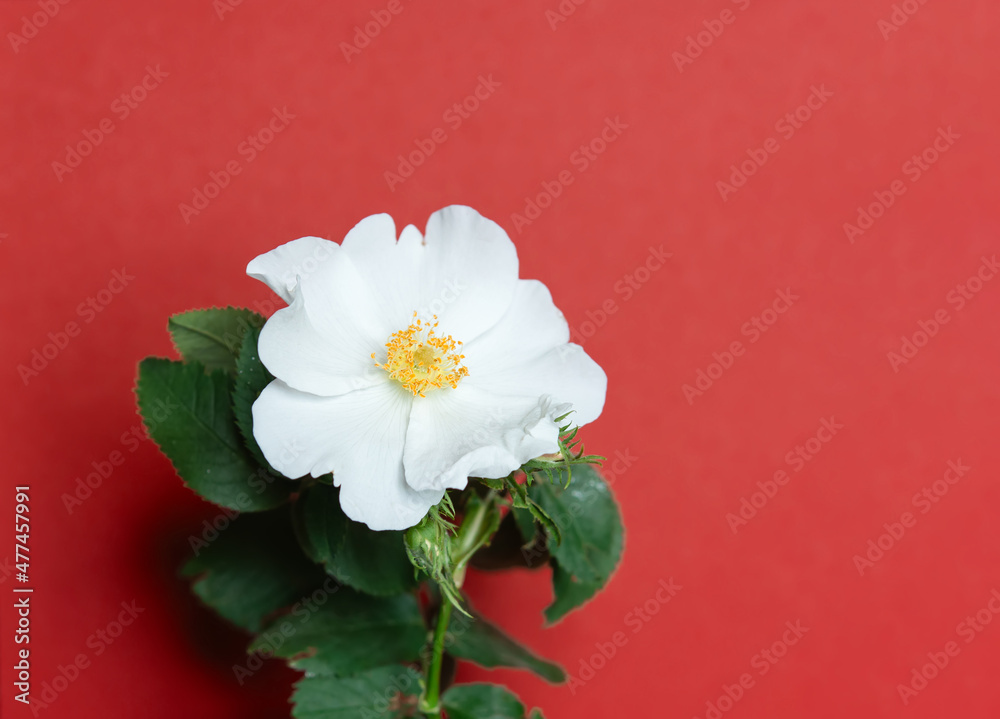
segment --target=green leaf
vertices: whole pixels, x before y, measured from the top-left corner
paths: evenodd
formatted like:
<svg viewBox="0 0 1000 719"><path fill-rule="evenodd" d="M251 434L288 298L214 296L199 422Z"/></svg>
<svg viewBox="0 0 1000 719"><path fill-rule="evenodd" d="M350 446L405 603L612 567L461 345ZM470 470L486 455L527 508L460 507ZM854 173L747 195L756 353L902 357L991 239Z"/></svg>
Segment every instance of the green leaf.
<svg viewBox="0 0 1000 719"><path fill-rule="evenodd" d="M552 604L544 610L544 615L548 624L553 624L559 621L570 612L589 601L603 586L603 582L582 582L561 567L556 561L552 561L554 598Z"/></svg>
<svg viewBox="0 0 1000 719"><path fill-rule="evenodd" d="M288 510L284 508L268 512L238 516L212 540L207 543L199 539L194 540L195 556L181 569L184 576L195 577L192 589L199 598L223 617L237 625L254 632L259 631L269 615L300 600L313 589L322 585L325 577L323 571L304 556L295 539Z"/></svg>
<svg viewBox="0 0 1000 719"><path fill-rule="evenodd" d="M234 420L230 397L233 378L220 370L206 375L203 365L195 363L188 364L159 358L147 358L140 363L136 392L140 412L151 437L169 459L187 486L204 498L219 505L241 511L258 511L272 508L287 500L293 485L258 466L245 448Z"/></svg>
<svg viewBox="0 0 1000 719"><path fill-rule="evenodd" d="M330 676L308 676L297 682L291 701L294 706L292 716L296 719L398 719L415 716L416 698L419 694L421 675L412 668L397 665L381 667L347 678L338 678Z"/></svg>
<svg viewBox="0 0 1000 719"><path fill-rule="evenodd" d="M446 651L454 657L466 660L490 669L500 667L521 669L533 672L552 683L560 683L566 681L566 675L562 667L536 655L477 614L474 619L457 615L449 626L445 641Z"/></svg>
<svg viewBox="0 0 1000 719"><path fill-rule="evenodd" d="M525 719L525 707L517 697L504 687L491 684L472 683L454 686L447 691L441 700L449 719Z"/></svg>
<svg viewBox="0 0 1000 719"><path fill-rule="evenodd" d="M249 329L262 327L265 321L264 317L248 309L228 307L194 310L174 315L168 320L168 328L175 346L185 361L199 362L209 370L222 369L230 372L236 369L236 362L244 336Z"/></svg>
<svg viewBox="0 0 1000 719"><path fill-rule="evenodd" d="M237 358L232 397L234 415L245 445L263 467L270 467L253 434L252 406L263 390L274 378L261 362L258 355L259 328L251 327L246 333Z"/></svg>
<svg viewBox="0 0 1000 719"><path fill-rule="evenodd" d="M300 539L307 554L315 561L324 565L328 573L342 582L368 594L383 596L403 593L417 586L413 567L407 555L402 531L373 531L363 524L350 520L342 511L339 500L339 490L331 486L319 484L312 487L299 497L295 506Z"/></svg>
<svg viewBox="0 0 1000 719"><path fill-rule="evenodd" d="M404 663L416 660L426 639L427 633L415 596L409 595L381 598L360 594L346 587L340 587L325 595L322 602L314 601L310 606L272 622L251 645L249 651L267 651L287 659L292 667L309 673L348 676L388 664Z"/></svg>
<svg viewBox="0 0 1000 719"><path fill-rule="evenodd" d="M553 578L556 600L546 615L552 621L550 614L561 618L571 609L586 601L607 583L620 560L623 546L623 527L619 509L609 488L595 468L589 465L580 465L574 469L572 482L567 488L558 483L535 482L529 490L530 496L559 525L562 540L556 547L549 541L549 549L561 573L554 572ZM569 581L565 574L570 575L576 581Z"/></svg>

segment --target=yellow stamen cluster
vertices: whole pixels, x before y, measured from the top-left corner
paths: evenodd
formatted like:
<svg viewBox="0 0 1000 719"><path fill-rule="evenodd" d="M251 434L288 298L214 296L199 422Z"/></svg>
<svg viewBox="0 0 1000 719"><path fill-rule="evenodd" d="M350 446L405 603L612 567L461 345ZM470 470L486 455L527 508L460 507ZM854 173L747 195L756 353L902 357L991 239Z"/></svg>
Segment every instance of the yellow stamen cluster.
<svg viewBox="0 0 1000 719"><path fill-rule="evenodd" d="M461 379L470 373L461 363L466 355L457 353L462 344L449 335L437 336L435 330L438 324L436 315L431 323L417 318L417 312L413 312L413 322L405 329L393 333L386 344L387 356L385 365L376 361L375 365L388 373L391 378L399 382L415 396L425 397L428 390L442 388L447 385L455 389ZM375 353L370 356L375 360Z"/></svg>

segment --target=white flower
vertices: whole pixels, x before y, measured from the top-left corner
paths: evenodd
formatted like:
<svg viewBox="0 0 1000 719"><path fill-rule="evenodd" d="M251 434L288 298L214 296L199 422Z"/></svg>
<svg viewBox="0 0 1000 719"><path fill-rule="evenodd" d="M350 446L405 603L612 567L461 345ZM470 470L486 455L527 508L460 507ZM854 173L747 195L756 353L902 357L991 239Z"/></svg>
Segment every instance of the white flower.
<svg viewBox="0 0 1000 719"><path fill-rule="evenodd" d="M259 358L275 377L253 405L253 433L270 465L290 478L333 472L345 514L377 530L403 529L416 524L449 488L465 488L469 476L502 478L528 460L557 450L558 428L554 419L573 408L572 422L583 426L602 412L607 382L604 372L578 345L570 344L568 325L542 282L518 279L516 248L501 227L466 206L451 206L431 215L424 236L411 224L397 238L394 221L386 214L369 216L352 229L340 244L313 237L300 238L252 260L246 270L290 303L267 320L259 339Z"/></svg>

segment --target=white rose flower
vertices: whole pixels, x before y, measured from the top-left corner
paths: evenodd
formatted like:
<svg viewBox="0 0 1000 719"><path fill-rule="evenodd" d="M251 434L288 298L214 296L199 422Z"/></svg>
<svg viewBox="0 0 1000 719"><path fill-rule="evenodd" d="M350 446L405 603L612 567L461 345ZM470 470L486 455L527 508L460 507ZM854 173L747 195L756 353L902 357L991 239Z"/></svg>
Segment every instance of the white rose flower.
<svg viewBox="0 0 1000 719"><path fill-rule="evenodd" d="M386 214L369 216L353 228L340 244L313 237L303 237L256 258L247 266L247 274L264 282L288 303L266 322L259 339L259 358L275 377L253 405L253 433L270 465L289 478L332 473L346 515L376 530L404 529L417 524L449 488L464 488L469 477L502 478L534 457L559 450L556 418L572 409L571 422L581 425L595 420L604 408L606 373L577 345L569 343L568 325L542 282L519 279L516 249L502 228L466 206L450 206L431 215L424 236L411 224L397 238L394 221Z"/></svg>

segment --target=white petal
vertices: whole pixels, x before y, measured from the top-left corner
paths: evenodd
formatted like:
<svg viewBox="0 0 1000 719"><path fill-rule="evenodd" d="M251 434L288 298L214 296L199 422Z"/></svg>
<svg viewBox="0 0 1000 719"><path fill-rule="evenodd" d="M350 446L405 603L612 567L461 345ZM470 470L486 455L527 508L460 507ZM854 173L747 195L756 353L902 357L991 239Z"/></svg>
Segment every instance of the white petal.
<svg viewBox="0 0 1000 719"><path fill-rule="evenodd" d="M569 329L564 317L552 302L550 293L541 282L520 280L512 304L499 323L481 337L463 348L464 362L470 373L461 383L476 386L495 394L537 397L550 393L558 402L571 404L575 411L569 420L580 426L596 419L602 411L605 399L607 378L602 369L577 345L568 343Z"/></svg>
<svg viewBox="0 0 1000 719"><path fill-rule="evenodd" d="M595 420L602 412L605 400L607 385L607 376L601 367L589 357L579 345L567 343L553 349L534 359L476 373L470 367L470 374L462 380L462 386L467 384L495 395L537 397L548 394L558 402L570 405L575 412L567 419L573 424L582 426Z"/></svg>
<svg viewBox="0 0 1000 719"><path fill-rule="evenodd" d="M535 398L494 395L463 383L457 389L432 392L413 401L403 458L407 483L413 488L423 490L465 487L469 476L496 478L505 476L528 460L558 450L558 431L554 419L566 411L566 406L555 404L549 396Z"/></svg>
<svg viewBox="0 0 1000 719"><path fill-rule="evenodd" d="M276 378L299 390L327 396L341 394L387 381L387 374L376 366L370 354L382 351L390 332L368 288L341 247L333 243L329 258L311 274L302 278L291 305L278 311L267 321L260 335L259 354L261 361Z"/></svg>
<svg viewBox="0 0 1000 719"><path fill-rule="evenodd" d="M249 263L246 270L248 275L265 283L290 305L295 294L300 276L310 275L317 267L331 256L331 247L336 246L333 242L318 237L303 237L280 246L273 250L258 256Z"/></svg>
<svg viewBox="0 0 1000 719"><path fill-rule="evenodd" d="M547 351L565 344L569 341L570 334L568 325L562 313L554 304L547 288L541 282L534 280L518 280L512 302L499 322L478 338L464 346L462 351L466 356L465 365L477 374L493 372L537 358Z"/></svg>
<svg viewBox="0 0 1000 719"><path fill-rule="evenodd" d="M389 215L383 214L369 217L363 220L348 233L342 244L343 250L351 259L364 281L371 289L372 298L378 305L380 314L385 318L391 327L382 343L388 339L388 334L405 328L411 323L414 310L423 316L427 313L421 312L420 269L426 255L422 237L417 229L411 225L405 228L397 244L394 222Z"/></svg>
<svg viewBox="0 0 1000 719"><path fill-rule="evenodd" d="M353 520L363 522L375 530L404 529L417 523L443 496L442 491L417 492L404 481L402 455L412 397L392 382L336 397L320 397L298 391L277 380L267 386L253 406L254 435L269 463L284 475L294 478L308 474L319 476L333 471L335 484L341 487L340 500L345 513Z"/></svg>
<svg viewBox="0 0 1000 719"><path fill-rule="evenodd" d="M517 279L518 264L515 247L501 227L466 206L450 206L430 216L424 238L412 225L404 229L398 242L388 242L389 217L384 215L367 218L345 237L343 247L373 291L381 313L393 325L392 332L410 325L415 310L421 317L439 316L441 334L450 334L457 340L467 343L490 328L502 317L513 297Z"/></svg>
<svg viewBox="0 0 1000 719"><path fill-rule="evenodd" d="M496 324L505 313L513 298L518 276L518 263L515 246L501 227L469 207L454 205L431 214L425 232L426 259L421 269L422 307L427 307L439 316L441 331L464 343L470 342Z"/></svg>

